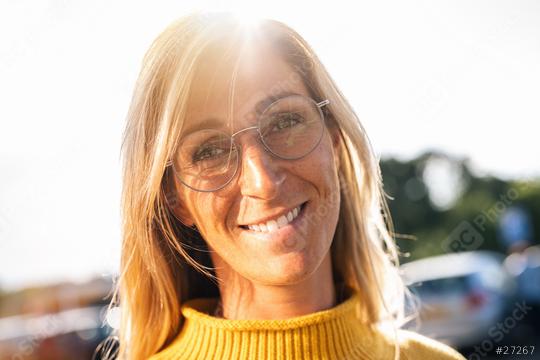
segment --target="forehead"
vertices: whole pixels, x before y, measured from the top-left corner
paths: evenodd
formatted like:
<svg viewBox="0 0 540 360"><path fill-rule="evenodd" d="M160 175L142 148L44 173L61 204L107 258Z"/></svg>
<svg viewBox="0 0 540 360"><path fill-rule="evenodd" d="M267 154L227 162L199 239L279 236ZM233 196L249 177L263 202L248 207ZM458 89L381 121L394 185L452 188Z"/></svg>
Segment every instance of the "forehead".
<svg viewBox="0 0 540 360"><path fill-rule="evenodd" d="M201 63L196 71L188 99L187 110L183 133L188 133L200 128L217 127L231 130L253 125L255 121L254 117L274 101L289 94L297 94L309 96L309 92L301 78L300 74L272 49L266 46L252 46L244 51L241 55L232 57L224 61L214 58L207 59Z"/></svg>

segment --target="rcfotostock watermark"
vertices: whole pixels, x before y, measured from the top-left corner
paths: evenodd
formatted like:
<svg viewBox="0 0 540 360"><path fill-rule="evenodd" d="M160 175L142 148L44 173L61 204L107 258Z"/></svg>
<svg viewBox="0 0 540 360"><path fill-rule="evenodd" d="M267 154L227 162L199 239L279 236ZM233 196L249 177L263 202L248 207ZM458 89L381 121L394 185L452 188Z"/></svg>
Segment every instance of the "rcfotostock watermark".
<svg viewBox="0 0 540 360"><path fill-rule="evenodd" d="M18 351L9 358L12 360L22 360L32 356L36 349L42 341L58 331L61 327L61 323L56 315L48 315L40 320L36 320L31 324L39 329L32 335L21 340L17 345Z"/></svg>
<svg viewBox="0 0 540 360"><path fill-rule="evenodd" d="M483 236L475 228L469 221L462 221L450 234L443 242L441 245L446 252L459 252L463 251L476 249L480 247L484 240Z"/></svg>
<svg viewBox="0 0 540 360"><path fill-rule="evenodd" d="M510 188L505 193L500 195L498 200L488 208L484 210L473 219L472 223L469 221L462 221L441 244L441 246L445 252L458 252L474 250L479 248L484 242L484 238L482 233L486 231L487 224L496 222L499 217L505 212L507 208L513 204L519 195L518 189Z"/></svg>
<svg viewBox="0 0 540 360"><path fill-rule="evenodd" d="M487 332L488 338L484 340L479 344L474 346L474 352L468 356L468 360L477 360L490 354L495 348L496 344L503 340L505 336L509 334L511 330L515 328L521 320L523 320L528 313L532 310L532 306L527 305L524 301L515 303L512 311L509 316L498 322L489 328Z"/></svg>
<svg viewBox="0 0 540 360"><path fill-rule="evenodd" d="M283 94L288 92L298 86L303 84L306 71L312 67L311 62L310 65L294 66L295 71L292 72L283 80L275 82L270 88L263 91L256 92L252 95L251 99L264 99L268 98L277 100ZM259 113L250 109L249 110L250 103L249 101L244 103L240 109L240 113L245 113L244 118L247 124L252 124L256 123Z"/></svg>

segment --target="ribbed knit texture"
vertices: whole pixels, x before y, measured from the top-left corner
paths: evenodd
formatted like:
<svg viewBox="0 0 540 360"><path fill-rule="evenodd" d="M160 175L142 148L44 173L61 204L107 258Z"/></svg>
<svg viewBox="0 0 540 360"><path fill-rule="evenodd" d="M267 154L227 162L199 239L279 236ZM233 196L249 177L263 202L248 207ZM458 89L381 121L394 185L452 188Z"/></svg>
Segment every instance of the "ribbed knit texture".
<svg viewBox="0 0 540 360"><path fill-rule="evenodd" d="M357 318L356 307L360 301L358 295L354 294L342 303L330 309L288 319L272 320L231 320L210 316L216 305L218 299L196 299L186 302L181 309L186 321L178 337L166 349L151 357L151 360L180 359L185 360L212 359L295 360L338 359L393 359L395 342L393 337L374 327L363 323ZM401 359L465 359L450 347L412 332L400 330L399 335Z"/></svg>

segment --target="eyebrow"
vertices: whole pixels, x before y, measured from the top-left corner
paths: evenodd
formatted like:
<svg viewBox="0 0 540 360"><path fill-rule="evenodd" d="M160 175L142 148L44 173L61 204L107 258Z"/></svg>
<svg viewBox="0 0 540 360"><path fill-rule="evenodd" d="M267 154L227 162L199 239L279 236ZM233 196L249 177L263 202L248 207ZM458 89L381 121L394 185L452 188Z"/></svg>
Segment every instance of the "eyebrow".
<svg viewBox="0 0 540 360"><path fill-rule="evenodd" d="M206 118L197 122L196 125L190 127L184 132L184 136L190 134L199 130L208 129L218 129L223 128L224 122L218 118L212 117L210 118ZM255 106L255 111L258 117L269 106L276 101L282 98L289 96L296 95L301 95L295 92L287 91L283 91L276 94L269 96L258 102Z"/></svg>

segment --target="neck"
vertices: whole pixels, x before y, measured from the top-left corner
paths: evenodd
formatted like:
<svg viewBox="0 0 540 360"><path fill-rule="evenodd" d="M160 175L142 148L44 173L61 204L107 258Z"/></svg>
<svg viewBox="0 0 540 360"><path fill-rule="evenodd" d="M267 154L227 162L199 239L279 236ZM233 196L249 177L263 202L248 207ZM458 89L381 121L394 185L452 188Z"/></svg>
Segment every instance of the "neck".
<svg viewBox="0 0 540 360"><path fill-rule="evenodd" d="M317 270L301 282L288 285L270 285L254 283L242 277L237 273L230 271L224 271L225 267L221 264L216 264L216 269L223 269L216 274L220 280L220 290L221 298L213 315L233 320L248 319L285 319L312 313L332 308L342 300L336 294L332 273L330 253L329 252Z"/></svg>

